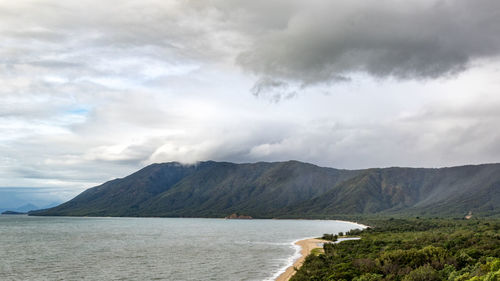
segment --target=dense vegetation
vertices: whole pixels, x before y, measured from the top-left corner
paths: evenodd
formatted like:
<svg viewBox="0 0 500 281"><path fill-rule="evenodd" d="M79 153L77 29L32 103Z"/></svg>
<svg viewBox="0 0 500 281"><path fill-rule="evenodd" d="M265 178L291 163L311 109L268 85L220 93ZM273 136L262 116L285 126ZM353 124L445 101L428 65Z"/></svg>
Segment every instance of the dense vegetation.
<svg viewBox="0 0 500 281"><path fill-rule="evenodd" d="M324 254L308 256L304 264L290 281L345 280L368 281L382 280L425 281L439 280L462 281L468 280L477 281L500 281L500 220L464 220L414 219L410 220L396 219L366 222L373 227L361 231L352 231L346 234L361 237L361 240L346 241L336 244L329 243L324 245ZM335 239L335 234L324 237Z"/></svg>
<svg viewBox="0 0 500 281"><path fill-rule="evenodd" d="M340 219L358 214L364 217L369 214L399 216L416 215L430 217L439 216L462 217L471 212L473 216L500 216L500 164L478 165L436 169L393 168L358 170L343 170L319 167L314 165L295 161L268 163L239 164L209 161L191 165L182 165L178 163L153 164L127 177L110 181L87 190L72 200L54 208L30 214L35 215L106 216L222 217L235 213L245 214L257 218L331 218Z"/></svg>

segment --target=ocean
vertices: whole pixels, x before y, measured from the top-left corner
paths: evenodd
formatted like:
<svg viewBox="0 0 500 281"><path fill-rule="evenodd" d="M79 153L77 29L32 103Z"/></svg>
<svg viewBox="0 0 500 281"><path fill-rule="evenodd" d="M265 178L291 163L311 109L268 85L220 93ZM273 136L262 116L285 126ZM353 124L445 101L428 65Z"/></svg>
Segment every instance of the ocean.
<svg viewBox="0 0 500 281"><path fill-rule="evenodd" d="M313 237L318 237L325 233L344 232L361 226L352 223L339 221L301 220L239 220L180 218L100 218L78 217L34 217L19 215L0 215L0 280L169 280L176 281L193 280L239 281L237 280L268 281L273 280L299 256L299 250L293 241Z"/></svg>

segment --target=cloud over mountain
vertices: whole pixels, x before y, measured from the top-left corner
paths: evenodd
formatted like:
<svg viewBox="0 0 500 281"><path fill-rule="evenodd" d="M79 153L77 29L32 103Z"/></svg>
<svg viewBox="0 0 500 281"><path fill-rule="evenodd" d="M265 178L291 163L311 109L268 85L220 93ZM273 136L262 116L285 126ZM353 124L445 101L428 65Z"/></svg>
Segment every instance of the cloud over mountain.
<svg viewBox="0 0 500 281"><path fill-rule="evenodd" d="M500 119L498 91L500 32L499 2L491 0L465 1L305 1L243 1L181 1L175 0L47 1L0 2L0 133L0 186L88 187L117 176L122 176L152 162L177 161L190 163L209 159L239 162L270 161L295 159L338 168L363 168L377 166L438 166L500 161L497 124Z"/></svg>

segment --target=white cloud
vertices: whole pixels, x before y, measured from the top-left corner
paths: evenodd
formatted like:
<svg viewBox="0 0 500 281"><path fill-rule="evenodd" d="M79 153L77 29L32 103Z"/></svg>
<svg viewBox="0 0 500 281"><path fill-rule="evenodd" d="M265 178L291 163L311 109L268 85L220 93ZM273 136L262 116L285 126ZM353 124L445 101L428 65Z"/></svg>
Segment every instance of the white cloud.
<svg viewBox="0 0 500 281"><path fill-rule="evenodd" d="M386 1L368 4L363 2L287 1L52 1L0 2L0 100L0 186L39 186L80 190L113 178L124 176L147 164L163 161L195 162L201 160L217 160L245 162L295 159L338 168L361 168L381 166L438 166L499 161L500 157L498 125L500 116L498 44L490 35L499 27L489 15L498 2L481 0L467 13L458 12L456 18L441 16L471 4L461 1L396 2ZM395 25L406 13L408 20Z"/></svg>

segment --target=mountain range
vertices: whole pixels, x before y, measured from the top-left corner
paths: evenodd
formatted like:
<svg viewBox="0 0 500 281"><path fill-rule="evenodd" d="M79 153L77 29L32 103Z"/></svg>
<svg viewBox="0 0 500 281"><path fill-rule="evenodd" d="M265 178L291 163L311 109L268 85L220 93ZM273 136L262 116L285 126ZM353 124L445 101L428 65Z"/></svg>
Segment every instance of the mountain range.
<svg viewBox="0 0 500 281"><path fill-rule="evenodd" d="M69 216L126 216L165 217L224 217L234 213L260 218L332 218L355 215L414 216L432 216L463 217L470 213L474 216L500 216L500 164L473 165L445 168L380 168L357 170L347 170L321 167L311 164L296 161L278 162L262 162L246 164L207 161L191 165L185 165L175 162L150 165L126 177L109 181L101 185L89 189L67 202L53 208L31 212L32 215Z"/></svg>
<svg viewBox="0 0 500 281"><path fill-rule="evenodd" d="M24 213L29 212L35 210L44 209L54 207L59 205L61 203L54 203L56 202L49 204L42 207L29 203L13 208L0 208L0 213L3 212L8 211L13 212Z"/></svg>

